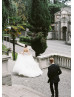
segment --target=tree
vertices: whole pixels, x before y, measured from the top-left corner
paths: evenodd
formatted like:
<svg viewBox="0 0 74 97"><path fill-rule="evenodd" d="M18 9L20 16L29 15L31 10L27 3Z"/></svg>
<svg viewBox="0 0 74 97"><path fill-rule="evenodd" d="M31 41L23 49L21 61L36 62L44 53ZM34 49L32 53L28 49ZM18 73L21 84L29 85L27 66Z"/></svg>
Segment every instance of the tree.
<svg viewBox="0 0 74 97"><path fill-rule="evenodd" d="M64 3L59 1L60 0L55 0L55 3L50 3L48 4L49 8L50 15L51 19L51 23L54 23L54 14L59 11L60 11L61 8L66 6Z"/></svg>
<svg viewBox="0 0 74 97"><path fill-rule="evenodd" d="M28 2L27 4L28 0L15 0L15 1L17 4L17 16L21 17L22 21L21 19L22 23L23 23L27 21L27 12Z"/></svg>
<svg viewBox="0 0 74 97"><path fill-rule="evenodd" d="M31 23L29 24L33 26L33 27L32 31L36 33L41 32L42 32L46 35L44 36L47 36L47 33L49 29L50 21L50 14L48 10L48 5L46 1L48 0L32 0L32 5L29 11L30 11L29 13L28 22Z"/></svg>
<svg viewBox="0 0 74 97"><path fill-rule="evenodd" d="M11 26L9 27L8 27L4 30L7 32L11 34L13 41L13 60L15 60L15 41L16 35L17 37L19 33L20 35L20 31L21 29L26 30L21 26Z"/></svg>
<svg viewBox="0 0 74 97"><path fill-rule="evenodd" d="M15 15L16 11L16 5L14 1L12 0L2 0L2 26L3 30L4 28L8 23L8 18L14 15Z"/></svg>
<svg viewBox="0 0 74 97"><path fill-rule="evenodd" d="M35 52L36 56L40 56L39 55L44 52L47 47L46 39L42 33L43 32L40 32L34 35L36 35L33 39L32 37L31 44L32 47Z"/></svg>
<svg viewBox="0 0 74 97"><path fill-rule="evenodd" d="M42 38L43 38L45 42L44 41L45 45L46 45L46 40L44 39L47 37L49 29L50 21L50 14L48 8L48 4L47 0L31 0L30 6L29 6L28 21L32 27L30 30L31 31L35 34L34 35L32 39L33 39L32 47L35 51L36 52L36 56L37 56L45 51L45 50L47 46L46 46L45 47L43 50L43 46L41 46L40 47L39 43L36 42L40 42L41 45L44 43L41 42ZM38 36L39 34L37 33L42 33L43 35L40 39ZM37 52L39 51L37 50L41 50L40 49L44 51ZM34 46L35 44L36 46L37 47Z"/></svg>
<svg viewBox="0 0 74 97"><path fill-rule="evenodd" d="M10 7L9 4L10 4L9 0L3 0L2 3L2 26L4 29L4 26L7 22L8 15L9 13L8 8Z"/></svg>

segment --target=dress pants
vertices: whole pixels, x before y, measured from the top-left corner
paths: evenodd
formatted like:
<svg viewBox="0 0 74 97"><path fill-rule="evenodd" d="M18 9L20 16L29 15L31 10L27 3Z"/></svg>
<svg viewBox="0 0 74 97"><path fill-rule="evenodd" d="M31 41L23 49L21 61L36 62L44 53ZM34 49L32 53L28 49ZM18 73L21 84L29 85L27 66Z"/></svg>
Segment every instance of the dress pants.
<svg viewBox="0 0 74 97"><path fill-rule="evenodd" d="M56 83L50 82L50 88L52 96L53 97L54 97L54 90L55 92L55 97L58 97L58 82Z"/></svg>

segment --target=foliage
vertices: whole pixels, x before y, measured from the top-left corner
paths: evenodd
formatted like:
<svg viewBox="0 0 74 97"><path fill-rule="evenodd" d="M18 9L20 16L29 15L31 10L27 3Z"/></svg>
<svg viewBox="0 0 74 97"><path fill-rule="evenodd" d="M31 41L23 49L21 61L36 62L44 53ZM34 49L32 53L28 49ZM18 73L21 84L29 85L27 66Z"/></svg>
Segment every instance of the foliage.
<svg viewBox="0 0 74 97"><path fill-rule="evenodd" d="M25 30L23 27L18 25L19 26L11 26L6 28L5 31L11 34L13 41L13 59L14 61L16 57L15 52L15 38L18 34L22 34L20 32L21 29Z"/></svg>
<svg viewBox="0 0 74 97"><path fill-rule="evenodd" d="M43 36L42 32L38 32L40 33L37 33L35 37L32 38L31 43L32 49L36 52L36 56L38 56L42 53L44 52L47 47L46 40L44 36L43 38L44 34Z"/></svg>
<svg viewBox="0 0 74 97"><path fill-rule="evenodd" d="M54 14L59 11L60 11L61 8L67 6L63 3L57 2L58 3L54 4L49 3L49 10L51 19L51 23L54 23Z"/></svg>
<svg viewBox="0 0 74 97"><path fill-rule="evenodd" d="M32 37L33 33L30 31L26 33L28 34L27 35L31 37Z"/></svg>
<svg viewBox="0 0 74 97"><path fill-rule="evenodd" d="M3 38L5 36L9 36L10 38L10 34L3 34Z"/></svg>
<svg viewBox="0 0 74 97"><path fill-rule="evenodd" d="M9 51L11 51L11 48L7 48L3 43L2 45L2 54L9 55Z"/></svg>
<svg viewBox="0 0 74 97"><path fill-rule="evenodd" d="M8 1L8 5L9 4L9 0L7 0L7 3L5 0L3 0L2 3L2 24L3 28L6 22L7 22L8 12L8 8L6 4L7 4Z"/></svg>
<svg viewBox="0 0 74 97"><path fill-rule="evenodd" d="M22 22L22 18L19 16L12 16L14 17L9 17L10 24L9 22L10 25L15 25L23 23Z"/></svg>
<svg viewBox="0 0 74 97"><path fill-rule="evenodd" d="M20 22L24 22L27 21L27 0L15 0L15 1L17 4L17 16L21 17L22 21Z"/></svg>
<svg viewBox="0 0 74 97"><path fill-rule="evenodd" d="M15 61L17 58L18 54L15 52ZM12 57L14 60L13 56L14 58L13 53L13 51L12 53Z"/></svg>
<svg viewBox="0 0 74 97"><path fill-rule="evenodd" d="M13 15L15 15L16 11L16 4L15 7L13 2L15 1L11 0L2 0L2 24L3 30L4 28L8 23L8 18Z"/></svg>
<svg viewBox="0 0 74 97"><path fill-rule="evenodd" d="M2 49L3 51L7 51L8 50L6 46L2 44Z"/></svg>
<svg viewBox="0 0 74 97"><path fill-rule="evenodd" d="M22 33L20 32L22 28L24 30L26 30L22 27L24 26L20 26L18 25L16 26L10 26L10 28L8 27L4 30L6 31L12 35L17 36Z"/></svg>
<svg viewBox="0 0 74 97"><path fill-rule="evenodd" d="M20 36L19 38L20 42L26 42L31 43L31 38L29 37Z"/></svg>
<svg viewBox="0 0 74 97"><path fill-rule="evenodd" d="M32 2L29 8L28 15L28 21L32 27L32 29L30 29L31 31L35 33L42 32L43 32L45 37L46 37L49 29L50 21L50 14L48 10L48 5L46 1L42 0L32 0Z"/></svg>
<svg viewBox="0 0 74 97"><path fill-rule="evenodd" d="M31 0L31 1L28 8L28 23L30 24L29 29L33 34L32 35L31 45L33 49L34 51L35 49L36 55L37 56L42 53L44 52L47 47L46 40L46 38L48 34L50 22L50 13L48 9L48 4L47 0Z"/></svg>
<svg viewBox="0 0 74 97"><path fill-rule="evenodd" d="M25 29L28 28L29 29L33 27L30 25L30 24L26 22L26 23L21 24L21 27L22 25Z"/></svg>
<svg viewBox="0 0 74 97"><path fill-rule="evenodd" d="M10 0L10 8L9 13L9 17L12 17L17 15L17 4L14 0Z"/></svg>

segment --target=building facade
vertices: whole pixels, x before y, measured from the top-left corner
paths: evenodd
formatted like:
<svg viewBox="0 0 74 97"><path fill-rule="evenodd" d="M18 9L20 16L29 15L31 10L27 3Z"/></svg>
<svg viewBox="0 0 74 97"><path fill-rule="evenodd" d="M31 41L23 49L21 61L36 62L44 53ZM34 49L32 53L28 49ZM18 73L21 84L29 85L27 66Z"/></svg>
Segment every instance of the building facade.
<svg viewBox="0 0 74 97"><path fill-rule="evenodd" d="M54 39L61 40L63 40L67 42L65 43L70 43L71 45L71 7L65 7L60 9L62 10L58 12L56 14L55 12L55 17L54 30Z"/></svg>

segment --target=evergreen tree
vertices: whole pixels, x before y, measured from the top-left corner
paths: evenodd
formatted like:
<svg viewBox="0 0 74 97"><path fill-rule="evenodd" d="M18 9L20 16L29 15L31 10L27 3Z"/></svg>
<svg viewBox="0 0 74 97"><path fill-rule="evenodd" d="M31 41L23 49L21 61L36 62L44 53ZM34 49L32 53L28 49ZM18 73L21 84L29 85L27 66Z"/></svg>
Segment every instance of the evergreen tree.
<svg viewBox="0 0 74 97"><path fill-rule="evenodd" d="M30 6L29 6L28 21L32 27L30 30L31 31L35 34L34 35L32 39L33 40L32 43L32 47L35 51L36 52L36 56L40 55L39 54L44 52L47 47L45 38L47 37L49 29L50 21L50 14L48 8L48 2L47 1L49 0L31 0ZM41 43L43 42L41 42L42 39L42 37L45 42ZM39 45L44 43L45 45L46 46L43 45L41 46ZM43 34L38 34L41 33Z"/></svg>
<svg viewBox="0 0 74 97"><path fill-rule="evenodd" d="M14 15L15 15L16 11L16 6L13 0L2 0L2 27L4 28L8 23L8 18Z"/></svg>
<svg viewBox="0 0 74 97"><path fill-rule="evenodd" d="M33 27L32 31L36 33L40 32L44 32L45 33L45 37L46 36L49 29L50 19L50 14L48 10L47 0L32 0L32 4L30 9L29 12L28 23L29 21L30 25L34 26Z"/></svg>
<svg viewBox="0 0 74 97"><path fill-rule="evenodd" d="M8 8L10 7L9 4L10 4L9 0L3 0L2 3L2 26L4 29L4 26L7 22L8 15L9 13Z"/></svg>

